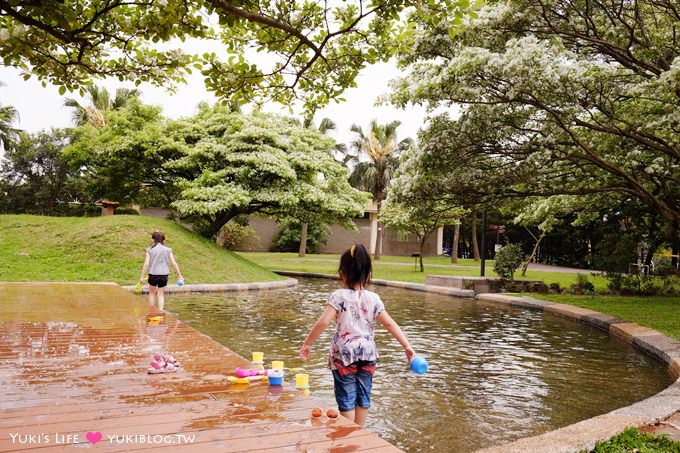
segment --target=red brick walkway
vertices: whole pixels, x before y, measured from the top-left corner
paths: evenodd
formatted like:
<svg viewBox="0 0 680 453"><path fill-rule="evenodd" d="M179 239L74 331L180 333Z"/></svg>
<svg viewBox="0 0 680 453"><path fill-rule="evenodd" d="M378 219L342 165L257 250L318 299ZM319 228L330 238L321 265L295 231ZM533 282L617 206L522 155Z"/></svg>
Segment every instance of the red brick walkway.
<svg viewBox="0 0 680 453"><path fill-rule="evenodd" d="M238 366L248 366L248 361L169 315L159 326L148 325L146 318L159 313L143 300L112 284L74 284L0 283L0 451L34 450L43 453L86 449L129 451L153 448L165 451L193 451L350 452L355 451L396 452L401 451L373 434L361 429L342 418L310 420L310 410L316 402L290 386L270 387L264 383L247 386L228 384L225 378ZM183 366L175 373L148 375L146 371L152 353L171 351Z"/></svg>

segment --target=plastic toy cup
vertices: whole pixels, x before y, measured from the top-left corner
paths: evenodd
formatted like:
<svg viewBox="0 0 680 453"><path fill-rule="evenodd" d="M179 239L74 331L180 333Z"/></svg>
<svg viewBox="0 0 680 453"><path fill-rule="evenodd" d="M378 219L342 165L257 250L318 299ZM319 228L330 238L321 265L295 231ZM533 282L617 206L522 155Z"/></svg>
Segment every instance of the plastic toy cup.
<svg viewBox="0 0 680 453"><path fill-rule="evenodd" d="M148 321L149 325L159 325L163 318L162 316L155 316L153 317L148 318Z"/></svg>
<svg viewBox="0 0 680 453"><path fill-rule="evenodd" d="M283 370L277 370L272 370L267 373L268 378L270 386L282 385L284 376L284 374Z"/></svg>
<svg viewBox="0 0 680 453"><path fill-rule="evenodd" d="M184 282L182 279L178 279L177 282L177 286L181 286L180 287L184 284Z"/></svg>
<svg viewBox="0 0 680 453"><path fill-rule="evenodd" d="M295 387L298 389L308 389L309 387L309 375L304 373L300 373L295 375Z"/></svg>
<svg viewBox="0 0 680 453"><path fill-rule="evenodd" d="M271 364L272 369L274 369L283 370L284 366L284 361L272 361Z"/></svg>
<svg viewBox="0 0 680 453"><path fill-rule="evenodd" d="M429 367L427 362L424 358L420 356L415 356L410 363L410 367L413 372L417 374L423 374L427 372Z"/></svg>
<svg viewBox="0 0 680 453"><path fill-rule="evenodd" d="M263 362L263 356L264 356L263 352L253 352L252 355L252 363L257 364L262 364Z"/></svg>

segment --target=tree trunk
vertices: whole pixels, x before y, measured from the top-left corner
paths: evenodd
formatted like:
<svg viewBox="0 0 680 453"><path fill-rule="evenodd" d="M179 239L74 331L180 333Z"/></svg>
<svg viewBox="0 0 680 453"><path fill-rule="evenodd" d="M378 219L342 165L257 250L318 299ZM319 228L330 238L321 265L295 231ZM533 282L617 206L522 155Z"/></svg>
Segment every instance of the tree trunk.
<svg viewBox="0 0 680 453"><path fill-rule="evenodd" d="M305 223L302 223L301 228L300 241L298 257L305 257L308 231L308 225L305 221Z"/></svg>
<svg viewBox="0 0 680 453"><path fill-rule="evenodd" d="M377 226L378 228L378 232L376 240L376 246L373 259L376 260L380 260L381 250L382 246L383 232L383 226L380 220L380 213L382 200L379 197L377 200L377 209L376 216L378 220Z"/></svg>
<svg viewBox="0 0 680 453"><path fill-rule="evenodd" d="M671 265L673 269L678 269L678 259L677 257L680 252L680 238L678 238L678 229L677 224L669 222L666 227L666 239L670 242L671 248L671 254L673 255L671 258Z"/></svg>
<svg viewBox="0 0 680 453"><path fill-rule="evenodd" d="M425 243L427 239L428 235L425 235L420 242L419 256L420 272L424 272L423 255L423 251Z"/></svg>
<svg viewBox="0 0 680 453"><path fill-rule="evenodd" d="M451 256L451 263L457 263L460 235L460 223L459 223L455 225L455 227L454 236L452 245Z"/></svg>
<svg viewBox="0 0 680 453"><path fill-rule="evenodd" d="M477 238L477 205L473 204L471 208L471 234L473 254L474 261L480 261L480 255Z"/></svg>
<svg viewBox="0 0 680 453"><path fill-rule="evenodd" d="M537 239L533 249L532 252L523 266L521 276L525 276L528 266L535 256L537 252L539 246L542 240L545 236L545 232L544 231L538 239ZM535 236L531 235L536 239Z"/></svg>
<svg viewBox="0 0 680 453"><path fill-rule="evenodd" d="M237 215L237 213L226 212L219 215L210 224L206 229L201 231L201 234L205 237L210 239L213 238L226 223Z"/></svg>

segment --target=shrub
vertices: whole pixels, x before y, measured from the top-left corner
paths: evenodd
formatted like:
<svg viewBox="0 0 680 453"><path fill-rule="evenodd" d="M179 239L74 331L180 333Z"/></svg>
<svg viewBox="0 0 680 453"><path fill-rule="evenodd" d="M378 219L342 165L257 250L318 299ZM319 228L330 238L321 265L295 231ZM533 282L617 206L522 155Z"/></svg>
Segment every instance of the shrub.
<svg viewBox="0 0 680 453"><path fill-rule="evenodd" d="M654 262L652 273L658 276L666 276L673 275L677 273L677 271L673 265L670 257L666 256L659 256Z"/></svg>
<svg viewBox="0 0 680 453"><path fill-rule="evenodd" d="M630 264L637 262L637 243L631 238L625 234L608 236L599 242L594 253L593 259L595 268L607 272L617 272L619 273L628 272Z"/></svg>
<svg viewBox="0 0 680 453"><path fill-rule="evenodd" d="M666 276L662 277L657 277L641 274L625 274L613 272L608 272L603 274L608 281L608 288L616 293L624 295L659 295L674 293L674 282L671 277Z"/></svg>
<svg viewBox="0 0 680 453"><path fill-rule="evenodd" d="M289 220L280 223L279 231L273 239L270 251L275 252L299 252L301 230L302 222ZM329 224L316 224L310 223L308 226L308 236L306 250L307 253L318 253L321 248L326 244L331 234L331 230Z"/></svg>
<svg viewBox="0 0 680 453"><path fill-rule="evenodd" d="M550 293L551 292L556 293L558 294L562 292L561 288L559 284L560 283L551 283L549 286Z"/></svg>
<svg viewBox="0 0 680 453"><path fill-rule="evenodd" d="M123 207L121 208L117 208L114 210L114 214L117 215L140 215L140 212L136 209L129 207Z"/></svg>
<svg viewBox="0 0 680 453"><path fill-rule="evenodd" d="M580 294L590 294L595 292L594 284L590 282L587 274L577 274L577 281L575 286L577 286Z"/></svg>
<svg viewBox="0 0 680 453"><path fill-rule="evenodd" d="M513 244L511 243L504 246L496 253L494 265L494 270L502 279L507 280L514 281L514 273L521 265L525 259L524 253L520 244Z"/></svg>
<svg viewBox="0 0 680 453"><path fill-rule="evenodd" d="M239 219L235 221L232 221L223 226L218 235L217 240L217 244L231 250L242 249L248 249L259 244L259 239L254 229L248 225L246 219L245 223Z"/></svg>

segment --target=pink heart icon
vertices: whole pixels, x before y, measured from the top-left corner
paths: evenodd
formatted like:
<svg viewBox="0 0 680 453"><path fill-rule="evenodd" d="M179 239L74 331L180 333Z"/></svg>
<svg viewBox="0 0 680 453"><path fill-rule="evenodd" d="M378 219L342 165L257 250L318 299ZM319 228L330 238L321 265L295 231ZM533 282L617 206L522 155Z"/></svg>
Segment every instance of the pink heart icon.
<svg viewBox="0 0 680 453"><path fill-rule="evenodd" d="M102 433L100 432L87 432L86 435L87 440L91 442L93 445L100 441L102 438Z"/></svg>

